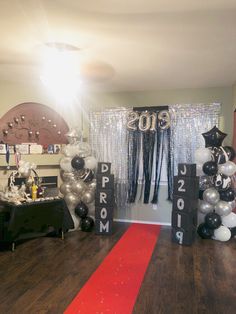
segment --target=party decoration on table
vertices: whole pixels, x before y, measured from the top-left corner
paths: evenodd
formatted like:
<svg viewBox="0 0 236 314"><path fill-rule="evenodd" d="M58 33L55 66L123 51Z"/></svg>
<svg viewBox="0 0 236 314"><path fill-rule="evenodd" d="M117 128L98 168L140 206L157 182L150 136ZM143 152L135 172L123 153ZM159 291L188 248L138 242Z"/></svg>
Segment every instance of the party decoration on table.
<svg viewBox="0 0 236 314"><path fill-rule="evenodd" d="M17 165L17 170L12 171L9 177L8 182L8 186L5 187L5 192L1 191L0 199L9 202L19 205L22 203L27 202L34 201L38 198L43 198L44 194L44 190L41 186L41 181L36 171L37 167L35 163L27 162L29 161L19 160L19 162ZM19 182L18 184L19 179L21 182L19 186Z"/></svg>
<svg viewBox="0 0 236 314"><path fill-rule="evenodd" d="M181 245L190 245L194 242L196 233L197 223L197 209L199 189L199 179L196 175L196 164L187 164L183 163L178 165L178 176L174 176L174 189L172 211L172 241Z"/></svg>
<svg viewBox="0 0 236 314"><path fill-rule="evenodd" d="M95 157L91 156L91 149L89 145L82 140L81 133L78 129L72 129L66 134L69 144L65 146L63 152L65 156L60 160L61 172L61 177L63 181L59 189L61 194L63 194L65 200L74 222L75 227L73 230L80 228L89 232L93 225L88 215L88 205L91 205L95 199L96 180L94 180L94 171L96 170L97 162ZM82 225L82 220L88 218L85 222L84 220Z"/></svg>
<svg viewBox="0 0 236 314"><path fill-rule="evenodd" d="M99 162L98 167L96 179L97 179L97 184L95 202L95 230L96 234L101 235L107 235L112 234L113 215L114 205L114 176L111 172L111 163Z"/></svg>
<svg viewBox="0 0 236 314"><path fill-rule="evenodd" d="M198 233L201 238L218 240L223 242L228 241L231 237L231 229L236 227L236 215L233 211L236 205L235 200L235 190L232 183L233 176L236 172L236 164L232 161L236 155L233 147L227 146L223 146L223 141L227 134L222 132L215 126L211 130L202 134L205 141L205 148L200 148L196 150L195 157L198 165L198 169L202 169L203 174L200 178L200 189L198 209L201 214L205 215L204 220L205 221L198 226Z"/></svg>

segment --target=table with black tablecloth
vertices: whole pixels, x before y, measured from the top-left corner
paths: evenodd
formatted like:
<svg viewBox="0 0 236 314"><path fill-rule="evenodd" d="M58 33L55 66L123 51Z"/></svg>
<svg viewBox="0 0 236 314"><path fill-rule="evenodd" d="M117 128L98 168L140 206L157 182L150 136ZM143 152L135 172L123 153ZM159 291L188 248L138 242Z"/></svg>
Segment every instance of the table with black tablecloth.
<svg viewBox="0 0 236 314"><path fill-rule="evenodd" d="M26 239L34 238L47 235L53 231L63 237L66 231L74 228L74 224L72 218L65 202L63 199L55 199L49 200L35 201L18 205L7 202L0 202L0 242L12 243L12 248L14 251L15 242Z"/></svg>

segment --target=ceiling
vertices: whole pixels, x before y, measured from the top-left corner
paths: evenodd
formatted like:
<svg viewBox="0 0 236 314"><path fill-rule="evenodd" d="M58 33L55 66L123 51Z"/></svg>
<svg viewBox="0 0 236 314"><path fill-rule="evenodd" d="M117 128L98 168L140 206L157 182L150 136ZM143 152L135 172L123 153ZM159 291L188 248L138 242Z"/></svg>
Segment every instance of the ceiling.
<svg viewBox="0 0 236 314"><path fill-rule="evenodd" d="M232 86L236 80L236 0L230 0L124 0L13 0L0 0L0 81L32 83L40 82L40 71L42 67L42 48L45 43L52 42L63 43L75 46L80 49L71 52L75 60L75 69L81 76L86 85L93 90L112 91L126 91L225 86Z"/></svg>

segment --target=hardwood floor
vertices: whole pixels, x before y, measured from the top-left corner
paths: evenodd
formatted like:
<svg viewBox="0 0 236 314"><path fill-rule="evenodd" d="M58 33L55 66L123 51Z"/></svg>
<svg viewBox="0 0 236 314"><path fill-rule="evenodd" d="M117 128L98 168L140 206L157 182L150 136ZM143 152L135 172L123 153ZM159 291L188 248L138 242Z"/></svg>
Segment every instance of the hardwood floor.
<svg viewBox="0 0 236 314"><path fill-rule="evenodd" d="M0 251L0 313L22 314L27 313L52 313L59 314L63 312L81 288L129 226L128 224L116 223L114 234L109 237L96 236L92 233L75 232L67 233L64 241L58 238L40 238L28 241L19 245L14 253L10 251ZM170 242L170 228L163 227L161 232L137 299L133 313L137 314L202 313L231 314L236 312L236 239L223 243L211 240L204 240L198 239L192 247L183 247Z"/></svg>
<svg viewBox="0 0 236 314"><path fill-rule="evenodd" d="M236 239L232 239L228 242L224 243L211 240L203 240L199 238L192 247L180 246L170 241L170 228L162 227L161 233L157 244L154 251L134 308L133 314L163 313L167 314L171 313L178 314L197 314L201 313L218 314L229 314L236 313Z"/></svg>

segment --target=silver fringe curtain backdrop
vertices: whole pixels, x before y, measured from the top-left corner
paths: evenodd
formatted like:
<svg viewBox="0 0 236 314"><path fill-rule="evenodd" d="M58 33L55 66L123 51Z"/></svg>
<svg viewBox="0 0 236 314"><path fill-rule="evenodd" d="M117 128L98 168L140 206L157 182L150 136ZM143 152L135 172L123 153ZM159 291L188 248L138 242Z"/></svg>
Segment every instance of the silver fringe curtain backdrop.
<svg viewBox="0 0 236 314"><path fill-rule="evenodd" d="M179 104L169 106L169 111L171 115L171 135L170 139L171 149L171 158L172 172L175 176L177 173L177 167L178 163L194 163L194 155L197 148L205 146L204 139L201 134L209 130L216 125L217 127L219 123L220 107L220 103L213 103L211 104L195 104L177 105Z"/></svg>
<svg viewBox="0 0 236 314"><path fill-rule="evenodd" d="M128 113L131 109L119 108L108 110L100 112L91 112L89 116L90 120L90 143L94 155L98 161L111 162L112 166L112 172L115 177L115 197L118 210L126 210L129 206L127 202L128 188L128 131L127 129Z"/></svg>
<svg viewBox="0 0 236 314"><path fill-rule="evenodd" d="M128 160L129 156L128 151L128 146L129 132L127 129L128 114L133 108L118 108L97 112L91 112L89 117L90 119L90 143L93 151L93 155L100 161L111 162L113 172L115 176L116 184L115 196L118 210L125 210L129 208L128 199L128 189L129 185L128 174ZM220 104L214 102L213 104L179 105L169 105L169 110L171 117L170 146L170 155L171 165L169 170L172 176L177 173L177 167L178 163L183 162L194 163L194 154L197 148L204 146L204 141L201 134L211 129L214 125L218 126L220 110ZM172 184L170 193L172 194Z"/></svg>

